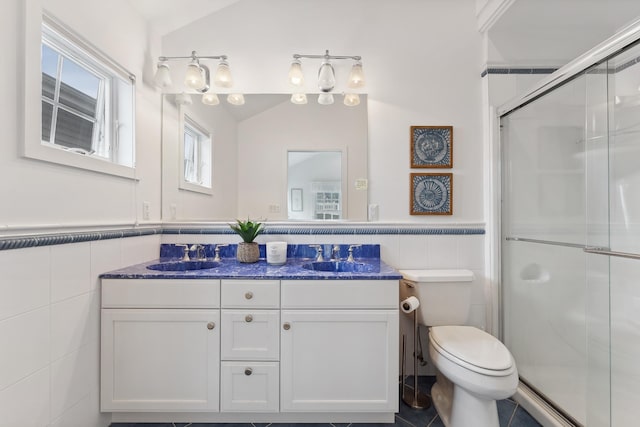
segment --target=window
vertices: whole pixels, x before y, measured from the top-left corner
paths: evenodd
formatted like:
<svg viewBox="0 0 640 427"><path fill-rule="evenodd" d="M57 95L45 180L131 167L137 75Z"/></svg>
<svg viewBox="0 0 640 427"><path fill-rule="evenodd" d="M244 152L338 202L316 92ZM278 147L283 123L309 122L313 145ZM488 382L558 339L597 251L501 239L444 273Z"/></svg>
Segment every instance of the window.
<svg viewBox="0 0 640 427"><path fill-rule="evenodd" d="M212 160L212 146L210 134L201 126L196 123L191 117L184 115L182 148L183 156L181 180L181 184L180 188L188 190L207 193L211 194Z"/></svg>
<svg viewBox="0 0 640 427"><path fill-rule="evenodd" d="M41 91L40 95L41 113L41 136L37 143L31 138L25 137L25 156L95 171L134 178L135 151L134 106L135 89L133 76L117 64L59 23L45 15L42 21L42 34L40 48Z"/></svg>

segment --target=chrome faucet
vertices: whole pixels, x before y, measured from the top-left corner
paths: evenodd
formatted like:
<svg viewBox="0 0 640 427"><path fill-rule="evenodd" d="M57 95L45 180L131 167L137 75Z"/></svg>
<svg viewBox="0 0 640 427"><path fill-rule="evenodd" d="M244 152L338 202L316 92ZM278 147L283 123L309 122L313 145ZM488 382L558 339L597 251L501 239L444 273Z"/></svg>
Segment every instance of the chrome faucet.
<svg viewBox="0 0 640 427"><path fill-rule="evenodd" d="M315 244L313 245L309 245L309 247L317 249L316 250L315 260L316 262L320 262L324 261L323 254L323 249L321 245Z"/></svg>
<svg viewBox="0 0 640 427"><path fill-rule="evenodd" d="M348 255L347 262L354 262L355 260L353 256L353 251L354 249L362 246L361 244L357 244L353 245L350 245L348 251Z"/></svg>
<svg viewBox="0 0 640 427"><path fill-rule="evenodd" d="M193 244L190 248L191 251L196 251L196 260L204 260L205 258L205 253L204 251L205 247L201 244Z"/></svg>
<svg viewBox="0 0 640 427"><path fill-rule="evenodd" d="M228 246L228 244L217 244L214 251L215 255L213 261L221 261L220 252L220 248Z"/></svg>
<svg viewBox="0 0 640 427"><path fill-rule="evenodd" d="M339 261L340 259L340 245L333 245L332 248L331 256L331 260Z"/></svg>
<svg viewBox="0 0 640 427"><path fill-rule="evenodd" d="M190 261L189 252L189 246L186 244L175 244L176 247L182 247L183 249L183 256L181 260L184 261Z"/></svg>

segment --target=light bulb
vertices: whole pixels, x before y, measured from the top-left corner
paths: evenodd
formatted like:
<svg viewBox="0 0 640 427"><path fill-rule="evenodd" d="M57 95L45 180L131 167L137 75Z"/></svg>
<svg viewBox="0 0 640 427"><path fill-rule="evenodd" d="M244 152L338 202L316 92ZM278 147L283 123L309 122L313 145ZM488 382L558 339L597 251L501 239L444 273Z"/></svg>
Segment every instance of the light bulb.
<svg viewBox="0 0 640 427"><path fill-rule="evenodd" d="M185 75L185 85L191 88L196 90L201 89L205 86L205 80L201 69L198 60L194 59L191 63L188 64L187 69Z"/></svg>
<svg viewBox="0 0 640 427"><path fill-rule="evenodd" d="M306 94L302 93L293 93L291 97L291 102L298 105L307 104L307 98Z"/></svg>
<svg viewBox="0 0 640 427"><path fill-rule="evenodd" d="M219 100L218 96L214 93L207 92L202 95L202 103L206 105L212 105L210 106L218 105L220 101Z"/></svg>
<svg viewBox="0 0 640 427"><path fill-rule="evenodd" d="M175 100L176 104L181 105L190 105L192 104L192 100L190 95L186 93L182 92L183 93L177 94L175 96Z"/></svg>
<svg viewBox="0 0 640 427"><path fill-rule="evenodd" d="M323 92L330 92L334 88L335 84L335 73L333 67L329 61L325 60L322 64L319 70L318 77L318 85L319 89Z"/></svg>
<svg viewBox="0 0 640 427"><path fill-rule="evenodd" d="M295 59L291 64L288 77L291 84L295 86L304 86L304 78L301 66L301 63L299 59Z"/></svg>
<svg viewBox="0 0 640 427"><path fill-rule="evenodd" d="M233 82L228 63L223 59L219 64L214 77L214 84L220 87L229 88L233 86Z"/></svg>
<svg viewBox="0 0 640 427"><path fill-rule="evenodd" d="M164 62L157 63L157 69L154 78L155 85L161 88L166 88L171 86L172 84L170 73L170 70L168 64Z"/></svg>
<svg viewBox="0 0 640 427"><path fill-rule="evenodd" d="M365 82L364 75L361 62L357 61L352 67L349 75L348 82L348 88L360 88L364 86Z"/></svg>
<svg viewBox="0 0 640 427"><path fill-rule="evenodd" d="M245 101L243 94L240 94L237 93L233 94L229 94L227 98L227 101L229 104L237 106L244 105Z"/></svg>
<svg viewBox="0 0 640 427"><path fill-rule="evenodd" d="M350 94L345 94L344 99L344 105L349 106L356 106L360 104L360 99L358 94L352 93L348 93Z"/></svg>
<svg viewBox="0 0 640 427"><path fill-rule="evenodd" d="M330 93L322 93L318 95L318 103L322 105L330 105L334 103L334 98L332 94Z"/></svg>

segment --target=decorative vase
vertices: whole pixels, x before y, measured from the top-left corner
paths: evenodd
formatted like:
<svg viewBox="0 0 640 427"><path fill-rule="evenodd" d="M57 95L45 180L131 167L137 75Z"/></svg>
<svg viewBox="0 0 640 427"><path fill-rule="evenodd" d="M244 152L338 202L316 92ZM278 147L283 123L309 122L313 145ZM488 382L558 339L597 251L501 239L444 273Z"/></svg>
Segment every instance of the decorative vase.
<svg viewBox="0 0 640 427"><path fill-rule="evenodd" d="M242 263L253 263L258 261L260 254L259 250L259 246L257 242L253 242L249 243L245 242L242 242L237 245L237 260Z"/></svg>

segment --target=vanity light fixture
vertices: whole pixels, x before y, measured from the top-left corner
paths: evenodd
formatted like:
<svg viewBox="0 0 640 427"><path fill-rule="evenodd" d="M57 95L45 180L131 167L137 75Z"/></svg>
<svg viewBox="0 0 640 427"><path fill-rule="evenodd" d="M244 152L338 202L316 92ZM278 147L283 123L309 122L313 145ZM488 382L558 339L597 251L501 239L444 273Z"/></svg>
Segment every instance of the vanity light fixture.
<svg viewBox="0 0 640 427"><path fill-rule="evenodd" d="M307 98L306 94L302 93L293 93L291 97L291 102L295 104L300 105L307 104Z"/></svg>
<svg viewBox="0 0 640 427"><path fill-rule="evenodd" d="M175 101L177 105L191 105L192 103L192 99L190 95L184 92L180 93L175 95Z"/></svg>
<svg viewBox="0 0 640 427"><path fill-rule="evenodd" d="M293 54L293 60L291 64L288 77L289 81L293 86L300 87L304 86L304 79L301 59L320 59L322 60L318 73L318 88L321 92L318 98L318 103L325 105L333 104L333 97L330 92L335 88L336 82L336 76L332 61L343 60L350 60L354 62L348 78L347 85L350 88L355 89L364 87L365 83L364 75L360 56L342 56L330 55L327 49L324 55ZM352 93L345 97L345 105L354 106L359 104L359 99L358 95ZM306 96L303 103L300 91L292 95L291 102L297 104L306 103Z"/></svg>
<svg viewBox="0 0 640 427"><path fill-rule="evenodd" d="M202 103L206 105L214 106L219 104L220 102L218 97L215 93L209 92L202 94Z"/></svg>
<svg viewBox="0 0 640 427"><path fill-rule="evenodd" d="M201 64L201 60L220 60L212 82L217 86L227 88L231 87L233 84L226 55L208 56L201 56L197 55L196 51L192 51L191 56L176 56L174 57L160 56L155 77L155 81L158 86L164 88L171 86L170 71L168 61L190 59L185 72L185 85L190 88L202 93L206 93L211 88L211 80L209 66Z"/></svg>
<svg viewBox="0 0 640 427"><path fill-rule="evenodd" d="M227 96L227 102L232 105L239 106L244 105L245 101L243 94L237 93L232 93Z"/></svg>
<svg viewBox="0 0 640 427"><path fill-rule="evenodd" d="M318 103L322 105L330 105L334 103L334 99L333 94L329 93L322 93L318 95Z"/></svg>
<svg viewBox="0 0 640 427"><path fill-rule="evenodd" d="M354 93L348 93L344 95L344 99L343 101L344 105L349 106L356 106L360 104L360 98L358 94Z"/></svg>

